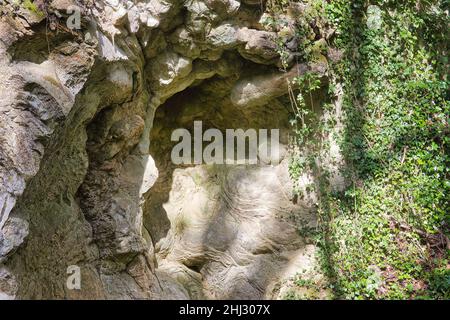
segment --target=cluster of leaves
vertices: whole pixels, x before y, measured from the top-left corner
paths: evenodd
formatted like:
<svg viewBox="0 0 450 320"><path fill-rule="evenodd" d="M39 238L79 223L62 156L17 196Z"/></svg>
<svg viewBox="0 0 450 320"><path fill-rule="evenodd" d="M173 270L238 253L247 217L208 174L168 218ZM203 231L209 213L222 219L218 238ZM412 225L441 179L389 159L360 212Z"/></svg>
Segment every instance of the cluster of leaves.
<svg viewBox="0 0 450 320"><path fill-rule="evenodd" d="M337 138L346 165L341 169L348 186L341 192L333 191L328 178L329 172L320 166L326 145L322 142L329 133L329 123L319 124L315 118L313 126L307 124L298 126L309 112L305 101L309 95L308 79L297 79L303 88L294 103L300 110L294 118L293 125L297 133L297 143L302 147L309 144L317 146L309 156L316 179L319 196L318 210L321 222L316 241L321 249L320 257L324 271L333 285L335 297L355 299L367 299L450 298L449 231L450 220L449 203L450 196L449 167L449 122L450 108L447 73L448 67L448 14L445 0L400 1L388 0L336 0L321 3L328 20L337 31L330 44L342 52L343 57L339 62L331 63L332 82L342 86L341 98L343 112L342 127ZM291 162L291 177L296 180L308 166L303 157L294 157Z"/></svg>
<svg viewBox="0 0 450 320"><path fill-rule="evenodd" d="M350 298L408 298L421 297L450 298L450 272L448 268L449 200L449 104L447 71L448 16L444 9L444 1L357 1L332 1L326 9L337 30L336 46L344 51L344 60L333 67L344 87L345 128L341 139L341 148L347 164L346 176L353 184L342 194L329 197L328 232L331 239L333 259L338 266L333 272L339 276L340 294ZM376 274L380 279L376 285L369 285Z"/></svg>

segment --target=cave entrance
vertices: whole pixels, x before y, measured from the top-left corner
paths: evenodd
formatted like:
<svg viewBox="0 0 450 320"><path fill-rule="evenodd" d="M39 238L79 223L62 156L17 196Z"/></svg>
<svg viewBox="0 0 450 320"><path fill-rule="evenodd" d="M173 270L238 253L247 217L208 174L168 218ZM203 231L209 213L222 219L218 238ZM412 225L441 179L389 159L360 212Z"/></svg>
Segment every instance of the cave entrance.
<svg viewBox="0 0 450 320"><path fill-rule="evenodd" d="M177 297L198 299L202 298L259 299L275 295L272 289L285 277L290 263L306 252L304 239L299 235L296 220L299 215L309 224L315 224L315 216L304 203L294 203L286 153L282 152L282 160L277 166L261 163L254 165L174 165L171 160L171 151L176 142L171 141L171 135L174 129L184 128L193 133L194 121L202 121L204 130L215 128L223 132L227 129L280 129L280 140L282 148L287 146L290 132L289 117L289 100L285 97L271 99L259 105L244 107L233 104L230 95L237 81L246 75L228 77L217 76L194 85L168 99L156 112L152 129L150 152L160 173L156 182L145 196L144 225L151 236L158 264L157 273L166 279L170 278ZM254 74L254 69L250 68L249 74Z"/></svg>

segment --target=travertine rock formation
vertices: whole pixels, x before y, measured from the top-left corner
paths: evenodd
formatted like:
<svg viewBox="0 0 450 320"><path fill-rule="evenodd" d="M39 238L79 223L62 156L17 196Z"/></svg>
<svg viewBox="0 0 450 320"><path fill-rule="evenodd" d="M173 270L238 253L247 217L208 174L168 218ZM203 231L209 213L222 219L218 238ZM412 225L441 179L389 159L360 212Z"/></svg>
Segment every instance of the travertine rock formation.
<svg viewBox="0 0 450 320"><path fill-rule="evenodd" d="M0 25L0 298L174 299L183 298L277 298L282 290L283 282L302 268L312 270L314 263L314 247L306 243L297 231L297 221L314 226L315 220L310 201L293 201L285 156L279 165L177 167L170 162L170 130L181 127L192 128L193 120L203 120L206 126L218 128L281 128L284 147L288 144L289 122L289 103L286 97L288 80L311 69L326 75L326 62L310 65L296 62L296 39L293 35L285 39L292 49L287 58L288 71L282 71L274 32L265 30L260 21L264 11L260 1L236 0L159 0L137 1L107 0L97 1L54 0L36 2L35 10L15 5L12 1L1 1ZM69 290L66 285L67 266L78 265L81 271L81 290ZM75 17L67 12L73 4L81 8L81 29L68 29L67 21Z"/></svg>

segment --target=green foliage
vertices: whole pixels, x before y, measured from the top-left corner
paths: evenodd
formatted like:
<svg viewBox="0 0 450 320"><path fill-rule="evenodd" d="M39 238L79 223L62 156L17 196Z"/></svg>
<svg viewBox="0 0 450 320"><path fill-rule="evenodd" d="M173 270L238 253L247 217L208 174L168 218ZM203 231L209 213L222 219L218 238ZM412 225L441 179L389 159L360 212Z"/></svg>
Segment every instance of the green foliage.
<svg viewBox="0 0 450 320"><path fill-rule="evenodd" d="M340 277L341 295L350 298L412 298L422 295L438 298L448 297L448 272L436 278L431 277L448 255L445 242L432 242L433 236L443 239L448 236L449 217L448 212L449 187L447 178L449 173L448 128L449 106L445 65L446 14L438 9L441 2L371 1L370 5L378 5L380 10L379 27L369 24L367 16L369 1L334 1L327 6L329 18L337 28L338 35L334 44L345 52L345 58L333 68L344 85L345 128L341 141L341 148L348 166L346 174L354 185L342 195L329 197L329 202L339 201L337 217L328 226L332 241L336 243L333 254ZM379 267L383 279L375 291L368 286L370 265Z"/></svg>
<svg viewBox="0 0 450 320"><path fill-rule="evenodd" d="M14 3L16 6L21 7L27 10L27 11L40 17L42 17L46 14L40 10L34 2L35 1L29 0L15 0Z"/></svg>
<svg viewBox="0 0 450 320"><path fill-rule="evenodd" d="M309 157L304 153L305 149L312 150L316 149L315 138L316 131L311 124L312 118L316 116L314 109L314 102L313 93L320 88L321 83L320 80L316 74L309 72L305 74L295 77L293 81L293 87L297 88L298 94L292 98L293 116L290 122L293 127L294 137L294 144L302 147L302 149L296 149L293 157L291 157L289 165L289 170L291 178L294 182L298 182L304 171L314 165L314 156ZM300 191L297 187L294 191L299 195ZM294 96L293 90L290 95Z"/></svg>
<svg viewBox="0 0 450 320"><path fill-rule="evenodd" d="M341 192L334 192L328 180L329 173L322 165L327 146L325 142L333 125L326 118L313 115L317 109L310 94L318 88L311 79L295 79L301 93L293 99L295 140L302 152L295 153L290 166L291 177L295 183L306 169L313 172L316 180L315 189L319 194L318 212L320 220L320 235L317 242L321 249L321 264L334 288L335 297L352 299L405 299L450 298L450 277L448 241L450 220L449 145L449 122L450 108L447 73L448 67L448 15L445 1L335 0L317 5L318 12L326 11L326 18L336 31L329 44L343 53L343 59L331 65L331 83L329 91L333 97L335 85L342 85L343 116L342 129L337 137L345 163L343 171L348 186Z"/></svg>

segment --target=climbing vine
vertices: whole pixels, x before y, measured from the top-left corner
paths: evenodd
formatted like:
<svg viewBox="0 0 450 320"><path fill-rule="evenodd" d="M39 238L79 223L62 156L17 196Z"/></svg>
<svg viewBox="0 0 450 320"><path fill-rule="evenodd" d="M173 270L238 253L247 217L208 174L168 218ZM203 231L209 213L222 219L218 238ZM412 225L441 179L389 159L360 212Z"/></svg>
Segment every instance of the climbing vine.
<svg viewBox="0 0 450 320"><path fill-rule="evenodd" d="M319 116L312 94L320 88L314 73L296 78L292 87L291 102L293 109L292 123L298 152L294 152L290 164L291 177L299 194L298 180L307 171L313 172L315 180L313 188L318 194L317 210L320 222L314 236L319 249L322 272L328 276L328 286L334 298L364 299L387 298L391 299L450 298L449 231L450 220L449 211L449 119L450 109L447 72L448 68L448 1L337 0L333 1L296 1L309 8L301 17L296 35L305 38L312 19L318 24L327 24L333 34L320 44L320 52L326 54L330 69L328 93L321 108L323 114L333 114L339 106L343 113L338 130L333 130L337 123L326 116ZM330 179L330 172L323 162L329 155L327 142L333 134L345 162L339 173L346 179L343 190L334 189ZM302 41L298 48L306 61L312 61L318 41ZM268 2L268 10L276 13L287 12L293 2L275 1ZM329 54L330 47L341 59L335 59ZM308 279L296 283L310 283ZM278 47L283 51L283 41Z"/></svg>

